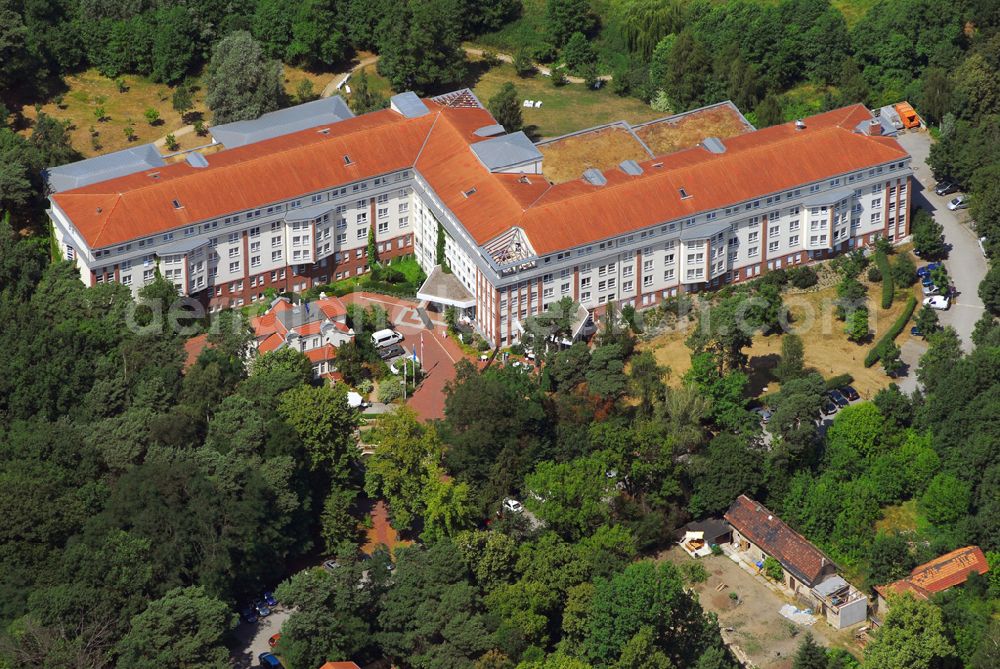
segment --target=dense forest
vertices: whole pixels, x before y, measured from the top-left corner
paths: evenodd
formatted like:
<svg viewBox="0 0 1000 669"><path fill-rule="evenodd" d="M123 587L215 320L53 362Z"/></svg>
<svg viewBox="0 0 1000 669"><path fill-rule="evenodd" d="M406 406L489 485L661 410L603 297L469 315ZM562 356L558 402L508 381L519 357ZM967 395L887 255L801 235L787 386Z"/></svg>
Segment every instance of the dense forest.
<svg viewBox="0 0 1000 669"><path fill-rule="evenodd" d="M711 296L710 324L690 339L692 370L678 379L635 345L644 323L630 308L605 321L592 349L580 344L547 353L540 373L462 365L447 392L445 420L424 425L405 409L381 421L370 436L376 449L363 463L354 445L360 418L346 408L345 388L313 386L307 359L288 350L242 361L250 335L242 315L226 312L213 323L180 319L180 329L157 327L171 316L163 308L137 305L127 288L109 283L85 288L72 265L51 258L44 230L44 167L78 159L61 122L40 112L32 124L10 110L57 95L64 75L92 66L110 78L134 72L182 89L199 74L217 119L247 118L286 104L276 78L281 62L333 71L363 49L380 53L379 69L396 90L439 91L466 76L462 40L489 37L524 18L518 0L186 0L0 0L0 144L0 283L0 508L8 520L0 531L0 667L227 667L237 608L270 586L296 611L284 626L280 651L288 669L313 669L326 660L391 658L401 667L503 669L733 669L714 620L685 588L698 576L650 560L688 519L721 513L740 492L754 495L871 586L903 576L913 565L970 542L988 551L989 576L891 616L865 657L863 669L985 669L999 666L1000 530L1000 265L994 263L979 291L988 309L974 331L975 351L963 353L953 330L936 326L930 309L917 316L931 346L916 371L924 390L908 397L893 386L841 412L824 433L814 423L831 380L806 367L792 336L783 347L768 448L746 398L748 336L731 320L748 309L756 331L771 332L782 315L783 272ZM971 195L971 216L991 258L1000 253L1000 4L989 0L882 0L850 27L831 4L812 0L692 2L547 0L541 29L517 59L559 63L587 78L611 71L614 90L676 112L729 97L763 126L799 114L791 93L807 85L820 92L818 106L912 100L937 137L930 161L938 177L954 179ZM387 500L393 523L414 546L360 560L360 523L373 499ZM915 504L924 522L917 537L874 529L884 509ZM857 661L804 644L794 669L839 669ZM837 262L844 297L860 290L861 258ZM209 329L212 345L184 372L184 341ZM143 298L167 306L177 297L171 284L159 280L143 289ZM542 526L500 509L507 497L519 498ZM929 249L941 241L926 216L917 218ZM341 570L300 569L334 555ZM660 318L677 317L680 301L655 308ZM867 334L858 309L841 317ZM566 328L559 320L535 324L543 332Z"/></svg>
<svg viewBox="0 0 1000 669"><path fill-rule="evenodd" d="M669 543L684 520L722 512L739 493L754 494L845 565L867 573L869 586L902 576L913 564L973 541L986 549L994 573L935 602L916 603L919 615L890 617L862 667L995 667L998 540L1000 465L994 417L1000 407L1000 323L990 317L977 328L975 352L964 356L949 328L936 333L918 371L927 391L909 398L892 386L869 401L842 410L824 436L814 423L830 382L805 366L795 344L784 344L768 448L746 398L748 335L731 325L737 314L748 313L756 331L772 331L782 312L782 273L713 296L712 323L689 338L693 366L678 383L635 343L642 321L630 308L604 323L592 349L581 343L548 353L540 375L505 366L481 372L464 362L447 391L445 420L424 425L405 409L379 420L371 437L376 449L363 463L353 443L359 416L347 408L345 386L311 386L307 359L288 349L241 362L249 331L238 313L222 314L195 366L182 373L184 336L206 325L179 319L180 333L157 327L175 293L165 280L148 285L137 308L126 288L112 284L84 287L68 262L49 263L42 240L19 239L5 223L0 239L0 429L0 506L9 520L0 531L1 656L11 667L225 667L236 608L268 586L295 611L284 626L279 651L290 669L313 668L328 659L390 657L403 666L427 669L442 667L659 667L733 668L715 624L684 587L698 574L644 559ZM388 501L393 523L415 546L395 549L393 570L385 552L359 563L359 524L368 498ZM918 538L874 531L882 508L913 499L927 521ZM896 665L885 658L906 658L933 633L936 642L925 663ZM522 499L532 516L499 512L507 497ZM316 564L334 555L342 569L296 571L292 565ZM530 326L534 333L560 332L565 323L550 319ZM850 657L821 654L824 668L852 666Z"/></svg>

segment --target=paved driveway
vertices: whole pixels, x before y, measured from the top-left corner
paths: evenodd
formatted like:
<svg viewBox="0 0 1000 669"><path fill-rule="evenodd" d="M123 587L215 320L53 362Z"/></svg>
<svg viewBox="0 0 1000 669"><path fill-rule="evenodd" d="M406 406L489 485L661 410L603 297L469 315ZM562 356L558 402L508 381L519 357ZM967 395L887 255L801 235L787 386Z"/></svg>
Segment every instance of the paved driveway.
<svg viewBox="0 0 1000 669"><path fill-rule="evenodd" d="M361 292L347 294L343 299L347 303L356 303L364 306L377 305L388 311L390 319L396 331L404 335L402 345L410 355L414 350L421 361L425 376L416 392L407 402L423 420L439 419L444 417L444 385L455 377L454 364L465 355L453 340L445 336L446 327L440 314L425 312L422 317L417 311L415 302L383 295Z"/></svg>
<svg viewBox="0 0 1000 669"><path fill-rule="evenodd" d="M259 666L258 658L260 654L269 651L268 640L273 634L278 633L290 614L288 610L282 608L272 612L270 616L252 624L241 621L235 632L235 646L232 650L233 667L240 669L245 669Z"/></svg>
<svg viewBox="0 0 1000 669"><path fill-rule="evenodd" d="M911 205L922 207L930 211L943 228L945 240L951 249L945 264L957 290L957 296L948 311L939 313L940 322L955 328L961 338L966 352L972 349L971 334L976 322L982 315L984 307L978 293L978 287L987 272L987 264L978 243L978 238L970 227L967 210L955 212L948 210L946 204L954 195L939 197L933 191L935 180L926 160L930 150L931 138L927 133L910 131L899 136L898 141L912 155L916 181Z"/></svg>

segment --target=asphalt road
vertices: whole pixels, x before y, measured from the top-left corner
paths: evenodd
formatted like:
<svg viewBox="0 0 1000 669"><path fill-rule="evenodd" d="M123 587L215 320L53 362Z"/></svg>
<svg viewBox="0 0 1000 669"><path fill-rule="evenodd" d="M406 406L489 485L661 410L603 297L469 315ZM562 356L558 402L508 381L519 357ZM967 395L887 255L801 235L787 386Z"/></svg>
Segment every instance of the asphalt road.
<svg viewBox="0 0 1000 669"><path fill-rule="evenodd" d="M935 181L930 168L926 163L931 143L931 137L925 132L908 132L898 136L898 141L913 157L913 164L916 180L912 202L913 207L920 206L930 211L943 228L945 240L951 249L945 264L957 293L948 311L939 312L939 319L942 324L952 326L959 335L967 352L972 350L971 334L976 323L983 313L984 307L978 293L978 287L987 272L987 264L978 243L978 238L969 225L968 210L954 212L947 209L946 202L955 196L938 197L933 191Z"/></svg>

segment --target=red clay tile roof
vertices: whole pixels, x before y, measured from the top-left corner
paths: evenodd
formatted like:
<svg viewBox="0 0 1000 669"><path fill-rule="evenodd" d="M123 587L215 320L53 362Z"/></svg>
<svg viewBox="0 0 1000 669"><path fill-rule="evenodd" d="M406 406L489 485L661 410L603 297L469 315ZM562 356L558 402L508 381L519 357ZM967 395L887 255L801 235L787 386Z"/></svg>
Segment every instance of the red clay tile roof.
<svg viewBox="0 0 1000 669"><path fill-rule="evenodd" d="M983 575L990 569L982 549L977 546L967 546L950 552L913 569L908 577L887 585L878 586L874 589L885 597L893 594L912 593L916 599L927 599L931 594L943 591L965 582L972 571Z"/></svg>
<svg viewBox="0 0 1000 669"><path fill-rule="evenodd" d="M311 129L213 154L207 167L198 169L182 162L159 168L156 180L147 171L52 195L53 200L68 216L92 248L101 248L201 221L409 167L415 167L478 244L483 244L514 227L522 227L537 254L546 254L845 173L907 157L894 138L856 134L853 127L871 115L859 104L808 118L802 131L787 123L723 140L727 151L717 155L697 146L644 162L642 175L632 176L616 169L606 172L607 185L594 187L581 179L552 186L540 175L491 174L468 147L484 139L473 132L496 121L480 106L444 106L433 100L424 101L431 113L411 119L386 109L336 123L326 135ZM681 200L678 188L684 187L691 197ZM352 164L345 167L342 156L351 155ZM474 187L477 191L467 198L463 193ZM175 198L183 208L173 208Z"/></svg>
<svg viewBox="0 0 1000 669"><path fill-rule="evenodd" d="M345 316L347 313L346 307L340 298L333 296L319 299L315 303L329 319L334 320L340 316ZM286 303L282 304L286 304L286 308L291 308Z"/></svg>
<svg viewBox="0 0 1000 669"><path fill-rule="evenodd" d="M204 349L212 347L209 343L207 334L201 334L190 338L185 341L184 346L186 357L183 369L186 370L193 366Z"/></svg>
<svg viewBox="0 0 1000 669"><path fill-rule="evenodd" d="M801 535L792 529L760 503L756 502L745 495L741 495L731 506L724 517L735 529L769 555L779 561L786 570L811 587L818 581L826 564L833 564L829 558Z"/></svg>
<svg viewBox="0 0 1000 669"><path fill-rule="evenodd" d="M331 345L327 344L317 348L305 351L304 354L311 362L315 363L329 360L333 360L336 356L336 348Z"/></svg>
<svg viewBox="0 0 1000 669"><path fill-rule="evenodd" d="M360 669L356 663L350 661L344 662L330 662L328 661L318 669Z"/></svg>
<svg viewBox="0 0 1000 669"><path fill-rule="evenodd" d="M285 340L281 334L273 333L261 342L258 346L258 353L262 354L264 353L271 352L278 349Z"/></svg>

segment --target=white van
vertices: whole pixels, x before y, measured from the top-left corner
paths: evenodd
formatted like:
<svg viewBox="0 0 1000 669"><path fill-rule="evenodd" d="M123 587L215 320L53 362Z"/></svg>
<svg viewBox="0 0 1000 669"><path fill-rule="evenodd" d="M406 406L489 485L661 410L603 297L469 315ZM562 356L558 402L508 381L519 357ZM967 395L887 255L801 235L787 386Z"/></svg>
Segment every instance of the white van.
<svg viewBox="0 0 1000 669"><path fill-rule="evenodd" d="M395 344L403 340L403 336L400 334L390 329L383 329L372 334L371 339L373 345L379 348Z"/></svg>

